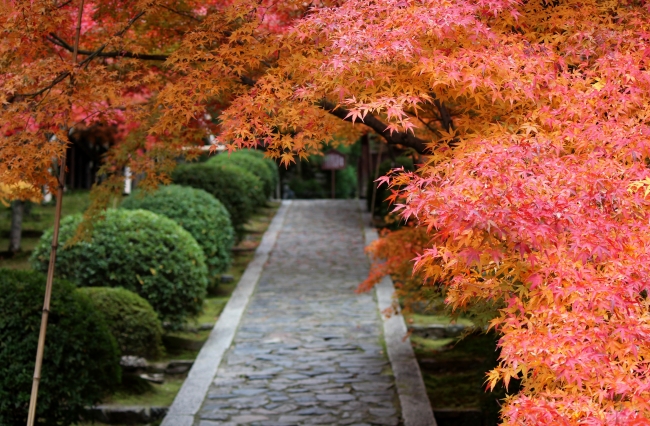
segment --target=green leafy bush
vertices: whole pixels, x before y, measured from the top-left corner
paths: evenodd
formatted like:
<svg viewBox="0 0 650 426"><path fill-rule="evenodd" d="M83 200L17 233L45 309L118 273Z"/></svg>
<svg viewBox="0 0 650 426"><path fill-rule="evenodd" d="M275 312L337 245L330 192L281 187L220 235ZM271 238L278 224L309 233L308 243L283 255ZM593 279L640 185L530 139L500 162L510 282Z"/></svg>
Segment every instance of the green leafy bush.
<svg viewBox="0 0 650 426"><path fill-rule="evenodd" d="M253 214L256 206L260 204L261 200L265 200L261 180L244 169L233 165L213 164L207 163L183 164L178 166L172 174L172 178L175 183L205 190L221 201L228 211L236 231L240 232L245 224Z"/></svg>
<svg viewBox="0 0 650 426"><path fill-rule="evenodd" d="M241 167L257 176L262 182L264 186L264 193L267 198L273 195L277 184L279 180L279 174L277 166L273 160L264 157L264 152L252 150L242 150L228 154L226 153L218 155L210 159L209 162L215 164L232 164Z"/></svg>
<svg viewBox="0 0 650 426"><path fill-rule="evenodd" d="M302 199L310 199L329 198L325 189L325 185L321 182L315 179L302 179L298 177L295 177L290 180L288 184L295 198Z"/></svg>
<svg viewBox="0 0 650 426"><path fill-rule="evenodd" d="M355 168L349 165L344 168L345 169L335 171L335 192L336 198L345 199L355 198L357 191L357 172ZM331 178L331 172L330 174L330 180Z"/></svg>
<svg viewBox="0 0 650 426"><path fill-rule="evenodd" d="M95 308L103 317L118 345L123 355L133 355L152 359L162 354L162 337L163 329L156 313L147 301L135 293L122 288L98 287L79 288L78 290L90 299Z"/></svg>
<svg viewBox="0 0 650 426"><path fill-rule="evenodd" d="M86 406L98 403L103 397L116 388L120 381L119 350L103 318L99 315L88 297L75 291L75 286L68 282L56 280L53 287L37 409L37 424L42 425L67 425L75 423ZM0 425L20 425L26 423L33 376L46 279L44 275L31 271L17 271L2 269L0 273Z"/></svg>
<svg viewBox="0 0 650 426"><path fill-rule="evenodd" d="M210 275L214 278L227 270L231 263L231 250L234 243L234 232L229 213L221 202L204 190L176 185L159 187L155 192L147 194L135 193L124 200L121 207L129 209L142 209L166 216L178 223L194 237L204 251Z"/></svg>
<svg viewBox="0 0 650 426"><path fill-rule="evenodd" d="M60 234L60 248L57 256L56 269L58 276L69 279L79 286L100 287L122 287L137 293L147 300L158 314L164 325L170 328L179 328L187 318L194 316L200 312L207 285L207 271L203 251L193 237L179 225L167 217L143 210L109 209L104 219L95 223L91 236L87 236L84 240L68 246L67 242L73 237L82 219L82 215L71 215L62 220ZM33 268L45 272L49 259L49 248L52 238L52 230L48 230L41 238L31 257Z"/></svg>
<svg viewBox="0 0 650 426"><path fill-rule="evenodd" d="M414 170L413 160L409 157L400 156L396 158L394 162L390 159L385 160L379 164L379 175L380 177L385 175L394 168L404 167L405 170L410 171ZM386 198L390 196L391 192L384 183L383 185L377 187L374 215L385 216L390 212L391 208ZM378 183L371 180L368 184L367 200L367 206L369 212L371 210L371 206L373 189Z"/></svg>

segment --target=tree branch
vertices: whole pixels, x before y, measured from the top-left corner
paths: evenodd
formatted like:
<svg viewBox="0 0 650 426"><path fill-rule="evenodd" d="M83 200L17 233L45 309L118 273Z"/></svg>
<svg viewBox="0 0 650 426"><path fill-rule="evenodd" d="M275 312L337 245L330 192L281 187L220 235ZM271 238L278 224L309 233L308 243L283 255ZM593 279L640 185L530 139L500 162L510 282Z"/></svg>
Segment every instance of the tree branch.
<svg viewBox="0 0 650 426"><path fill-rule="evenodd" d="M417 137L414 134L407 132L388 131L388 126L376 117L369 113L362 121L365 125L371 128L377 133L384 138L389 145L400 145L411 148L422 154L427 151L427 141ZM352 122L352 118L348 117L349 111L341 107L337 107L332 103L324 99L315 104L331 114L348 122ZM239 77L243 84L251 87L255 86L256 82L253 78L243 75Z"/></svg>
<svg viewBox="0 0 650 426"><path fill-rule="evenodd" d="M125 51L112 51L110 52L100 52L95 56L112 58L119 57L130 58L143 60L164 61L169 57L169 55L159 54L141 54ZM55 34L51 33L45 38L50 42L71 52L73 51L72 46ZM78 53L84 55L92 55L96 52L85 50L79 50Z"/></svg>
<svg viewBox="0 0 650 426"><path fill-rule="evenodd" d="M71 71L65 71L57 76L49 85L35 92L24 94L16 94L11 98L14 99L24 97L32 97L37 96L51 89L71 74ZM91 52L87 58L77 64L78 67L86 66L97 56L101 55L108 43L105 43L93 52ZM147 12L142 11L137 14L126 24L124 28L113 35L113 37L120 37L141 17ZM74 53L76 47L73 47L61 40L68 47L62 46ZM54 39L47 38L52 43ZM77 52L83 54L81 50ZM54 43L59 45L58 43Z"/></svg>
<svg viewBox="0 0 650 426"><path fill-rule="evenodd" d="M369 127L385 139L388 144L393 145L397 144L414 149L419 153L425 153L427 149L427 141L417 137L413 134L409 132L401 132L393 131L392 133L388 130L388 126L376 117L369 113L362 121L365 125ZM331 114L348 122L352 122L352 117L348 117L349 111L341 107L337 107L332 103L326 100L322 100L316 104Z"/></svg>
<svg viewBox="0 0 650 426"><path fill-rule="evenodd" d="M178 15L189 18L198 22L202 22L202 19L199 18L194 15L190 12L183 11L171 8L163 5L159 5L159 7L160 7Z"/></svg>
<svg viewBox="0 0 650 426"><path fill-rule="evenodd" d="M449 110L439 99L435 99L434 102L435 106L438 108L439 112L440 120L445 131L450 132L455 129L454 123Z"/></svg>

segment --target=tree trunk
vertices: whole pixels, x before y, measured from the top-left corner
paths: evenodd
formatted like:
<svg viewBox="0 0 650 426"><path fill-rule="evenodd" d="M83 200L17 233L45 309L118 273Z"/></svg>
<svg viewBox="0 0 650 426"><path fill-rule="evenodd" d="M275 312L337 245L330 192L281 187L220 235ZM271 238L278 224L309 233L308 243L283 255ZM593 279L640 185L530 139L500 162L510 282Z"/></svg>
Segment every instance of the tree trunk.
<svg viewBox="0 0 650 426"><path fill-rule="evenodd" d="M14 254L21 251L21 245L22 223L24 215L25 205L25 201L19 200L14 200L11 205L12 214L10 231L9 242L9 252Z"/></svg>

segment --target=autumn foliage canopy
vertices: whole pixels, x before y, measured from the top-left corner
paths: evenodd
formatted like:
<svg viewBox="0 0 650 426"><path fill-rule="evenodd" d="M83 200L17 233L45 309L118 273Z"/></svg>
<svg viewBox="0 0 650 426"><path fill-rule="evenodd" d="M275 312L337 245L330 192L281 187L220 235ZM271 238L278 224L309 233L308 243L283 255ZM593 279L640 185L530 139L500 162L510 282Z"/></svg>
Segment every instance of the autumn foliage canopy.
<svg viewBox="0 0 650 426"><path fill-rule="evenodd" d="M488 375L487 387L519 377L522 390L505 401L502 413L505 425L650 425L650 234L647 229L650 218L650 20L645 2L598 0L343 0L322 1L218 0L84 2L78 64L70 61L79 2L60 0L7 1L0 1L0 134L0 179L7 185L29 182L26 191L52 181L48 171L52 157L61 157L68 132L102 123L114 127L117 137L104 166L104 188L117 187L122 167L128 165L154 183L165 180L176 155L210 133L233 149L260 145L285 164L317 151L332 138L354 140L359 132L375 131L389 143L427 155L416 173L395 173L386 183L393 186L397 212L420 229L418 243L426 242L414 261L418 276L447 285L447 303L461 310L478 301L498 301L503 307L490 324L502 334L500 365Z"/></svg>

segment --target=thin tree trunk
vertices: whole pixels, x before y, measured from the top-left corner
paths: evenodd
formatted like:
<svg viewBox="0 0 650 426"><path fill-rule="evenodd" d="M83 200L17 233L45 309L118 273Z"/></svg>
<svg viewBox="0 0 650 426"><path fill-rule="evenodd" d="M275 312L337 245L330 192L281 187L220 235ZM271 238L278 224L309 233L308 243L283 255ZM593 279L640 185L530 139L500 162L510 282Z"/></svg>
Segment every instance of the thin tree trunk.
<svg viewBox="0 0 650 426"><path fill-rule="evenodd" d="M17 253L21 251L21 245L22 225L25 208L25 201L21 200L14 200L11 205L11 211L12 211L10 232L9 241L9 252L13 254Z"/></svg>

